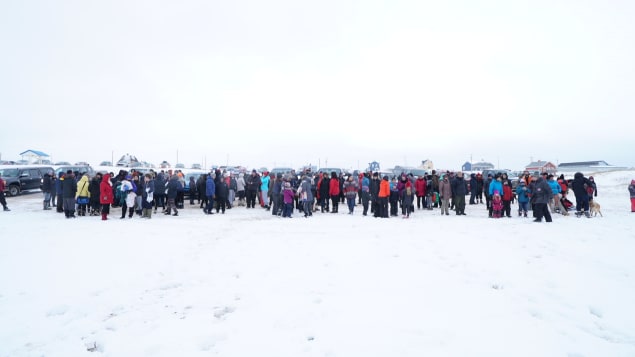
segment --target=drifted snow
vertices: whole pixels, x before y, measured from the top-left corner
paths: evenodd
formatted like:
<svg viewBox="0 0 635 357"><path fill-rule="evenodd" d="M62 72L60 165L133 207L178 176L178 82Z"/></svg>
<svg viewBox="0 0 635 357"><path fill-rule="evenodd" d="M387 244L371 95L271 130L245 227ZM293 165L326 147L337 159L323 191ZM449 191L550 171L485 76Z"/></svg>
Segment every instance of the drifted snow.
<svg viewBox="0 0 635 357"><path fill-rule="evenodd" d="M60 214L42 210L40 192L8 199L12 212L0 212L0 356L375 356L635 356L635 213L631 213L627 185L635 176L634 170L595 175L604 217L588 219L555 215L553 224L538 224L522 218L487 219L484 206L467 206L467 217L440 216L438 211L417 211L409 220L362 217L359 205L353 217L346 214L316 214L311 218L280 219L261 209L234 208L223 215L204 216L200 210L188 206L176 217L156 215L149 221L138 218L119 220L116 208L106 223L93 216L67 220Z"/></svg>

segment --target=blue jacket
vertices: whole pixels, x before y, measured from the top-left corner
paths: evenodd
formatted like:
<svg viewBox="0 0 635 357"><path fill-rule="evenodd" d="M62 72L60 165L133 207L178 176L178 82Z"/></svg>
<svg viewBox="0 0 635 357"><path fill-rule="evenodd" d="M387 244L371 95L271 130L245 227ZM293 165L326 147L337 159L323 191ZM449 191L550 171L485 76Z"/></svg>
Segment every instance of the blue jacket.
<svg viewBox="0 0 635 357"><path fill-rule="evenodd" d="M492 180L489 186L489 195L492 196L493 196L495 190L497 190L502 197L503 192L503 188L502 181Z"/></svg>
<svg viewBox="0 0 635 357"><path fill-rule="evenodd" d="M261 186L260 190L263 191L268 191L269 187L270 177L268 176L264 176L261 180Z"/></svg>
<svg viewBox="0 0 635 357"><path fill-rule="evenodd" d="M562 192L560 191L562 190L560 185L557 181L553 180L549 180L548 183L551 188L554 195Z"/></svg>
<svg viewBox="0 0 635 357"><path fill-rule="evenodd" d="M211 175L209 175L206 181L206 188L205 186L206 193L205 191L206 196L210 197L215 196L215 190L216 192L215 183Z"/></svg>
<svg viewBox="0 0 635 357"><path fill-rule="evenodd" d="M369 178L364 176L362 179L362 186L361 188L362 192L369 192L370 180L368 179Z"/></svg>
<svg viewBox="0 0 635 357"><path fill-rule="evenodd" d="M518 185L517 189L516 190L518 201L520 203L530 202L529 201L528 193L530 192L528 187L525 185Z"/></svg>

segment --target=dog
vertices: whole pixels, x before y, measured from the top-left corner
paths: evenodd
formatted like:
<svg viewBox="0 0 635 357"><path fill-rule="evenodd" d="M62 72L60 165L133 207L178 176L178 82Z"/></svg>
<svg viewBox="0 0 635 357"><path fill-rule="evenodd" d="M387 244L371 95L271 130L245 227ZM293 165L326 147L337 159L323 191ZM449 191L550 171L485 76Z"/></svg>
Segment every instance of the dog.
<svg viewBox="0 0 635 357"><path fill-rule="evenodd" d="M602 218L603 216L601 212L601 205L597 202L594 200L589 202L590 213L595 216L599 213Z"/></svg>

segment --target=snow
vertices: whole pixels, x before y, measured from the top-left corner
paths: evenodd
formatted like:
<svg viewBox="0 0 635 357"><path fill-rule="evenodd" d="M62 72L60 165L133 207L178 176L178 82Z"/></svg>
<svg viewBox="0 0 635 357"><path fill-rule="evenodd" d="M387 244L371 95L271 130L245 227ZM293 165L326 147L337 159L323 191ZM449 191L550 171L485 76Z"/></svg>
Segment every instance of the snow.
<svg viewBox="0 0 635 357"><path fill-rule="evenodd" d="M635 213L631 213L627 186L635 170L595 174L603 216L591 219L554 215L554 223L535 223L523 218L488 219L483 205L466 207L468 216L441 216L438 211L417 211L410 219L362 217L359 205L354 215L317 213L308 220L297 214L291 219L278 218L261 209L233 208L224 215L207 216L188 202L178 217L156 215L150 220L117 218L120 211L115 209L106 223L94 216L67 220L59 213L41 210L41 192L8 199L11 211L0 214L3 230L0 243L0 356L423 356L635 356L635 229Z"/></svg>

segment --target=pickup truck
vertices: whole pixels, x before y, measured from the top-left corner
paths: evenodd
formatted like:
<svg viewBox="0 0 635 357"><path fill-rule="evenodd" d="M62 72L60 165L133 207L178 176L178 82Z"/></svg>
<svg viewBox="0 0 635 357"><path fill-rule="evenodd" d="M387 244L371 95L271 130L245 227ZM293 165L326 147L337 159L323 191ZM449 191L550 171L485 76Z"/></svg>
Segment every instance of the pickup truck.
<svg viewBox="0 0 635 357"><path fill-rule="evenodd" d="M49 166L40 166L21 165L17 166L4 166L0 167L0 176L6 181L5 190L10 196L16 196L23 191L40 189L40 184L45 172L53 173L53 168Z"/></svg>

